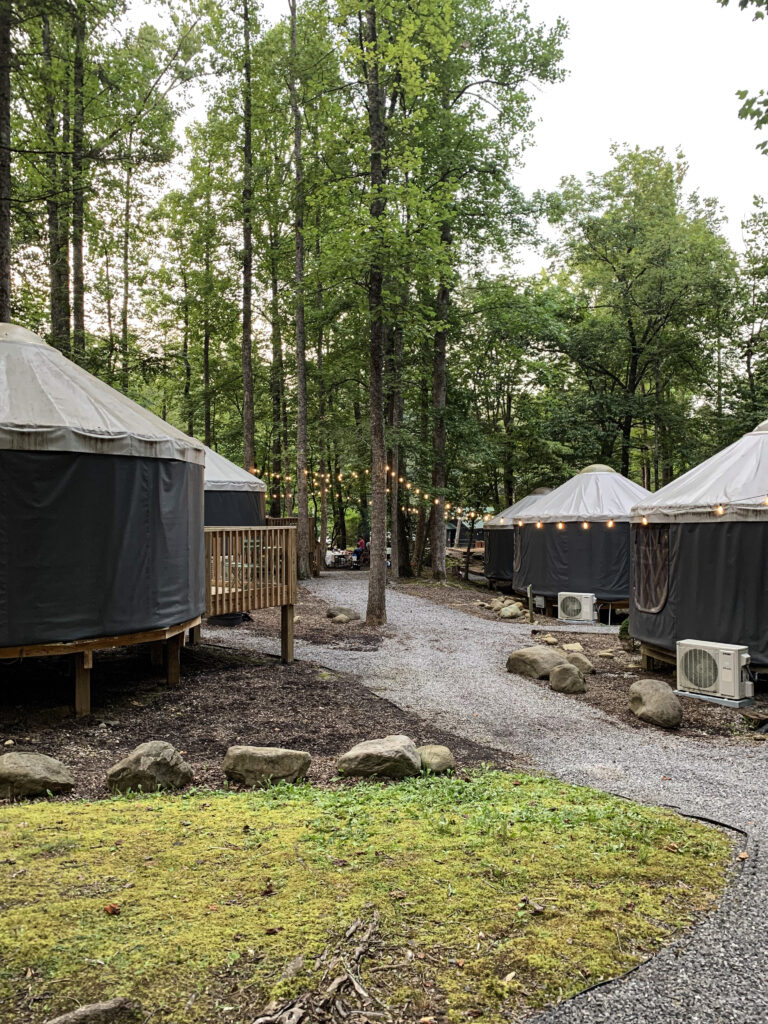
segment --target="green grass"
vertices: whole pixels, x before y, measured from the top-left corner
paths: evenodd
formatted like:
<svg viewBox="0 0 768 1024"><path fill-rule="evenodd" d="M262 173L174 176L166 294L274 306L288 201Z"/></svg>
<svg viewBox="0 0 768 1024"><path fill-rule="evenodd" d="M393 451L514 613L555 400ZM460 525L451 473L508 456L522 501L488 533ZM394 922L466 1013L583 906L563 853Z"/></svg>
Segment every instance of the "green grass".
<svg viewBox="0 0 768 1024"><path fill-rule="evenodd" d="M469 779L422 777L391 785L371 783L331 790L281 785L264 791L130 797L91 803L41 803L0 807L0 1008L2 1021L40 1022L77 1004L129 994L154 1011L153 1024L251 1021L269 1000L318 988L324 968L315 959L340 947L350 923L380 914L379 934L361 966L361 980L369 991L409 1020L432 1015L439 1020L508 1020L510 1012L570 996L598 980L623 973L670 939L723 891L731 850L723 834L669 814L547 779L483 771ZM281 977L299 953L306 958L296 977ZM120 905L120 916L104 912L108 902Z"/></svg>

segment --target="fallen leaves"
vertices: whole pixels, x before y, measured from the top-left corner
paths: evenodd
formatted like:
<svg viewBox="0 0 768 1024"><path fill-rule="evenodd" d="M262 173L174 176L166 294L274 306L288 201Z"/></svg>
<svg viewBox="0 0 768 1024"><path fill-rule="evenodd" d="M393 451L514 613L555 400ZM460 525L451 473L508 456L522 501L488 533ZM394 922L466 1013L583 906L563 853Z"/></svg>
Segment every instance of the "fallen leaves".
<svg viewBox="0 0 768 1024"><path fill-rule="evenodd" d="M749 853L746 851L742 851L737 855L737 859L741 861L745 861L745 860L749 859Z"/></svg>
<svg viewBox="0 0 768 1024"><path fill-rule="evenodd" d="M115 903L108 903L103 908L106 913L111 916L119 916L121 912L121 906Z"/></svg>

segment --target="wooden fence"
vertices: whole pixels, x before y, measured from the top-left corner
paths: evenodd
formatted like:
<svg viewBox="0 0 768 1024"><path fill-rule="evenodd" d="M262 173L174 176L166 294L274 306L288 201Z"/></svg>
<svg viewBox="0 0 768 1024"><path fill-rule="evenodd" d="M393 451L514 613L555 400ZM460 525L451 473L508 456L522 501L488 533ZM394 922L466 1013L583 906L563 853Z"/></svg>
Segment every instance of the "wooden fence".
<svg viewBox="0 0 768 1024"><path fill-rule="evenodd" d="M296 528L267 526L263 527L206 527L205 532L205 552L208 581L206 600L206 615L222 615L259 609L294 604L296 597Z"/></svg>

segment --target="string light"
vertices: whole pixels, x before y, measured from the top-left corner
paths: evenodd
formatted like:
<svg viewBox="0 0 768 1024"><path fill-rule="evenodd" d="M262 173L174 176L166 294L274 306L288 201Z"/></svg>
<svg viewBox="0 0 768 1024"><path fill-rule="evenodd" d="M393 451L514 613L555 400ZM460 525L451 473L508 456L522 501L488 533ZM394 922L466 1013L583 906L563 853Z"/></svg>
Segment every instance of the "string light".
<svg viewBox="0 0 768 1024"><path fill-rule="evenodd" d="M612 528L614 526L614 522L613 520L609 520L608 522L607 520L607 526L608 528Z"/></svg>
<svg viewBox="0 0 768 1024"><path fill-rule="evenodd" d="M582 529L587 530L589 529L590 525L588 522L584 521L581 525L582 525Z"/></svg>
<svg viewBox="0 0 768 1024"><path fill-rule="evenodd" d="M562 522L558 522L556 528L559 530L563 530L564 528L564 523Z"/></svg>
<svg viewBox="0 0 768 1024"><path fill-rule="evenodd" d="M642 525L646 526L648 525L648 521L646 517L644 515L641 520Z"/></svg>
<svg viewBox="0 0 768 1024"><path fill-rule="evenodd" d="M540 521L539 520L536 524L536 528L538 529L542 529L543 527L543 523Z"/></svg>
<svg viewBox="0 0 768 1024"><path fill-rule="evenodd" d="M718 516L722 516L724 514L725 510L723 506L722 505L718 505L715 510L715 512Z"/></svg>

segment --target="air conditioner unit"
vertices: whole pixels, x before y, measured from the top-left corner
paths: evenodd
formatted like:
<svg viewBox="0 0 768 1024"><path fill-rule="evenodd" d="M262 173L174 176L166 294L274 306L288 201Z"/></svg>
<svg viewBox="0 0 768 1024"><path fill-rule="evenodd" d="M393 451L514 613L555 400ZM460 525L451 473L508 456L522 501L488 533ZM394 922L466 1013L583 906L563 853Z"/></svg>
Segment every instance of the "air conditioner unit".
<svg viewBox="0 0 768 1024"><path fill-rule="evenodd" d="M692 640L677 641L677 691L683 694L734 706L752 703L754 695L754 684L749 678L748 668L750 658L747 646Z"/></svg>
<svg viewBox="0 0 768 1024"><path fill-rule="evenodd" d="M595 618L595 595L590 593L577 593L563 592L558 594L558 619L568 621L582 621L593 622Z"/></svg>

